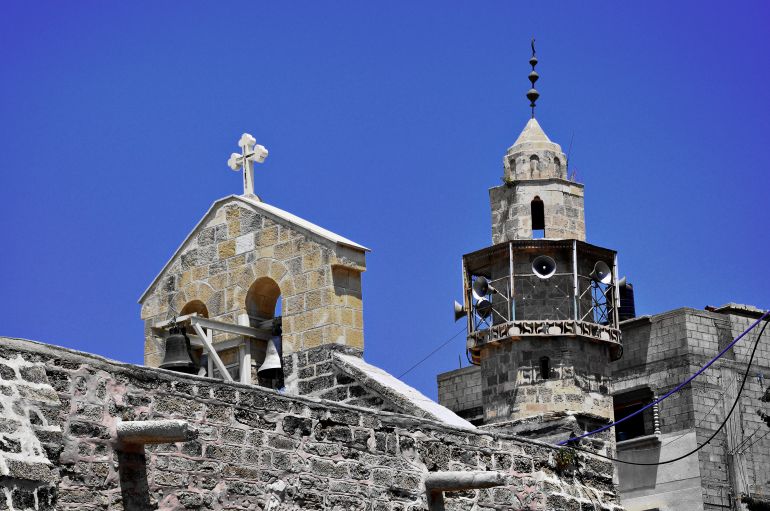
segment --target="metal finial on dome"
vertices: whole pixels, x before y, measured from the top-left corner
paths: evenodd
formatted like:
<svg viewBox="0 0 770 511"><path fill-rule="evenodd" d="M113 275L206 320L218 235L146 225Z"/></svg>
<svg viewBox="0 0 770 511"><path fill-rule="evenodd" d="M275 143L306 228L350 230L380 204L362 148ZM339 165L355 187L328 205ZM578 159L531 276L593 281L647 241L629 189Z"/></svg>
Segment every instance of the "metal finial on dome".
<svg viewBox="0 0 770 511"><path fill-rule="evenodd" d="M532 86L525 96L530 100L530 106L532 110L532 118L534 118L535 104L539 96L539 92L534 87L536 82L539 78L539 74L534 70L539 60L536 58L535 45L535 39L533 38L531 42L532 56L529 61L530 65L532 66L532 70L528 76Z"/></svg>

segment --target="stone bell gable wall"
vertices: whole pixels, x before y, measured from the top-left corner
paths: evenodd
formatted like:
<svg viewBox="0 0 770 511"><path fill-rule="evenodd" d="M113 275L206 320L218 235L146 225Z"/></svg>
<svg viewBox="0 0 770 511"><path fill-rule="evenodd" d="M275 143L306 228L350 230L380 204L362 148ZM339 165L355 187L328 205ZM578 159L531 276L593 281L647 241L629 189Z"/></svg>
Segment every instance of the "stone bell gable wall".
<svg viewBox="0 0 770 511"><path fill-rule="evenodd" d="M287 220L255 206L243 199L233 196L216 203L182 245L141 301L141 316L145 323L145 365L158 366L163 358L163 343L151 333L151 327L156 323L180 314L185 304L197 299L205 304L210 318L237 324L239 316L246 313L246 296L251 285L260 277L270 277L280 288L282 302L284 355L326 344L340 344L363 351L363 321L361 274L365 269L365 252L329 240ZM227 339L223 334L214 338L215 343Z"/></svg>
<svg viewBox="0 0 770 511"><path fill-rule="evenodd" d="M429 473L443 471L499 471L507 478L503 487L447 493L447 509L530 509L619 510L614 489L611 463L580 455L578 464L560 467L552 450L537 442L526 442L511 436L447 427L435 421L308 398L283 395L271 390L115 362L53 346L0 337L0 383L4 402L17 412L4 418L25 433L1 431L0 454L3 460L16 460L19 470L0 465L0 510L177 510L304 509L401 511L427 509L425 479ZM182 419L197 431L197 438L186 442L128 447L116 442L116 427L121 421ZM19 448L13 439L30 439Z"/></svg>

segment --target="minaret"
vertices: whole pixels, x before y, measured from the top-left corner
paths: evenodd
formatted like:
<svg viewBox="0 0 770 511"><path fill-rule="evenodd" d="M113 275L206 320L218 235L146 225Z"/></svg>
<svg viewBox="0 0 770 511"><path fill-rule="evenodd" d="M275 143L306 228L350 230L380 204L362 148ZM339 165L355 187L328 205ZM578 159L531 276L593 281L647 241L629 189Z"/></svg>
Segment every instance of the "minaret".
<svg viewBox="0 0 770 511"><path fill-rule="evenodd" d="M472 360L480 366L484 423L489 427L506 429L519 434L566 439L572 434L611 421L613 416L612 399L609 394L610 375L609 362L622 354L618 324L618 296L617 259L614 251L585 243L583 185L568 179L566 158L559 145L549 139L535 118L535 102L540 96L534 85L538 78L533 40L530 79L532 86L528 92L532 116L515 142L505 154L503 184L490 189L493 246L463 256L464 304L468 329L467 345Z"/></svg>
<svg viewBox="0 0 770 511"><path fill-rule="evenodd" d="M515 142L507 151L503 159L503 184L489 190L492 213L492 230L493 244L517 239L548 238L561 238L585 240L584 201L583 185L567 179L567 159L560 146L549 139L535 117L535 102L540 96L534 85L539 76L534 69L537 63L533 39L532 72L528 75L533 87L526 93L532 110L532 116Z"/></svg>

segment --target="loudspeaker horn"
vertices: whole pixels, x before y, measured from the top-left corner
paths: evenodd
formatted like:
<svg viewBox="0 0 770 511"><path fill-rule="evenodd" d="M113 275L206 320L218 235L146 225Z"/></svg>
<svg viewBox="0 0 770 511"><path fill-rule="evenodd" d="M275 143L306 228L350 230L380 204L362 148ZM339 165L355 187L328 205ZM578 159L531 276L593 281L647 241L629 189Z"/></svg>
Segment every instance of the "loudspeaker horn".
<svg viewBox="0 0 770 511"><path fill-rule="evenodd" d="M461 304L456 301L454 301L454 318L455 322L459 320L461 318L467 315L467 311L465 309Z"/></svg>
<svg viewBox="0 0 770 511"><path fill-rule="evenodd" d="M626 286L627 285L627 281L625 276L620 279L619 279L617 284L619 288L622 288Z"/></svg>
<svg viewBox="0 0 770 511"><path fill-rule="evenodd" d="M532 266L532 270L535 275L541 279L547 279L554 275L556 271L556 263L554 259L546 255L540 255L533 260Z"/></svg>
<svg viewBox="0 0 770 511"><path fill-rule="evenodd" d="M595 281L602 284L609 284L612 280L612 276L610 267L606 263L602 261L597 261L595 265L593 270L589 276Z"/></svg>
<svg viewBox="0 0 770 511"><path fill-rule="evenodd" d="M482 318L486 319L491 315L492 311L492 303L485 298L480 298L477 302L475 306L476 314Z"/></svg>
<svg viewBox="0 0 770 511"><path fill-rule="evenodd" d="M277 379L282 374L281 359L274 339L270 339L268 343L265 358L257 372L260 377L271 379Z"/></svg>
<svg viewBox="0 0 770 511"><path fill-rule="evenodd" d="M499 292L495 288L491 286L486 278L482 276L478 276L475 280L472 285L472 293L474 298L478 301L486 296L491 293L494 294Z"/></svg>

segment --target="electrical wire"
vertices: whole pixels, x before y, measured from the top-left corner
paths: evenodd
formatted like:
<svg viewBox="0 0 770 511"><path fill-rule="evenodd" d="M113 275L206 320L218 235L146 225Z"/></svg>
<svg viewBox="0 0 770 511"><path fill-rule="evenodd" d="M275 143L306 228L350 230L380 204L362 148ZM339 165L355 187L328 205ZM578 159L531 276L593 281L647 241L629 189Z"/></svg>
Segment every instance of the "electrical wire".
<svg viewBox="0 0 770 511"><path fill-rule="evenodd" d="M732 380L729 384L727 389L722 395L722 399L714 401L716 402L712 405L708 412L706 412L700 421L696 424L694 429L698 430L697 429L706 419L716 406L717 404L724 403L724 399L729 391L733 386L737 384L737 380ZM670 441L665 445L668 446L679 440L691 432L686 430L686 432Z"/></svg>
<svg viewBox="0 0 770 511"><path fill-rule="evenodd" d="M765 434L758 438L753 442L747 446L742 450L741 454L749 449L756 443L760 441L765 438L769 433L770 435L770 431L767 431Z"/></svg>
<svg viewBox="0 0 770 511"><path fill-rule="evenodd" d="M713 358L692 375L673 389L661 397L653 401L647 405L620 419L609 424L596 429L568 439L561 442L557 445L562 445L602 432L639 414L666 399L680 390L703 372L721 357L741 339L760 323L770 315L770 310L768 310L742 333L738 336Z"/></svg>
<svg viewBox="0 0 770 511"><path fill-rule="evenodd" d="M455 338L462 333L466 331L466 327L464 327L451 337L437 347L422 359L405 371L398 376L399 379L406 375L425 361Z"/></svg>
<svg viewBox="0 0 770 511"><path fill-rule="evenodd" d="M761 428L762 430L762 425L759 425L752 434L746 437L740 442L732 450L727 453L729 454L739 454L743 451L740 450L758 433Z"/></svg>
<svg viewBox="0 0 770 511"><path fill-rule="evenodd" d="M672 459L659 462L633 462L619 459L593 452L587 449L576 446L568 446L578 451L585 452L612 461L631 465L644 466L654 466L668 464L681 460L693 454L709 444L724 427L738 404L748 376L760 339L766 328L768 323L765 322L755 341L743 379L735 400L731 408L717 430L702 444L689 452ZM742 334L739 338L744 335L756 325L756 323ZM769 314L769 310L759 321ZM561 446L561 443L553 447Z"/></svg>

